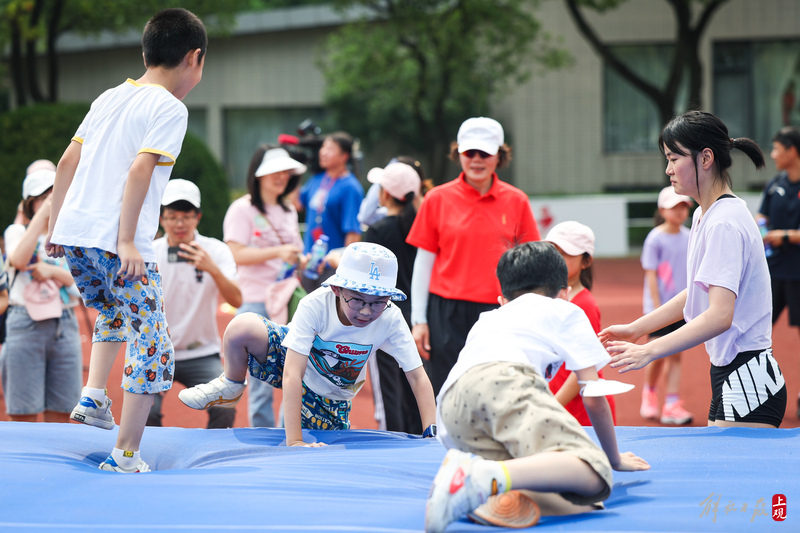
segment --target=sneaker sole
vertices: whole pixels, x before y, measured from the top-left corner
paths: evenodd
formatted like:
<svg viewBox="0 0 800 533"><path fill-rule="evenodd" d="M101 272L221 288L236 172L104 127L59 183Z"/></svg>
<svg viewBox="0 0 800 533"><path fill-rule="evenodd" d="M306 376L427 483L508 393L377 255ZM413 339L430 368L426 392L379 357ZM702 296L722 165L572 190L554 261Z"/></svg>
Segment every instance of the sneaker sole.
<svg viewBox="0 0 800 533"><path fill-rule="evenodd" d="M459 452L455 450L449 450L435 477L426 503L425 526L426 533L442 533L449 523L460 518L458 517L448 520L449 509L446 504L448 500L447 496L450 492L452 479L456 471L460 466L462 457L468 454L463 452Z"/></svg>
<svg viewBox="0 0 800 533"><path fill-rule="evenodd" d="M188 407L193 409L200 410L207 410L212 407L225 408L234 408L243 396L243 393L235 398L231 399L225 399L221 397L216 400L211 401L200 407L195 407L182 398L180 392L178 396L181 402Z"/></svg>
<svg viewBox="0 0 800 533"><path fill-rule="evenodd" d="M115 425L114 421L109 421L102 419L85 415L85 414L77 412L76 410L73 410L70 415L70 419L80 423L104 429L109 430L113 429Z"/></svg>
<svg viewBox="0 0 800 533"><path fill-rule="evenodd" d="M468 514L469 519L478 524L509 528L527 528L535 526L541 518L541 510L536 502L519 491L513 490L489 498L486 502L472 512Z"/></svg>

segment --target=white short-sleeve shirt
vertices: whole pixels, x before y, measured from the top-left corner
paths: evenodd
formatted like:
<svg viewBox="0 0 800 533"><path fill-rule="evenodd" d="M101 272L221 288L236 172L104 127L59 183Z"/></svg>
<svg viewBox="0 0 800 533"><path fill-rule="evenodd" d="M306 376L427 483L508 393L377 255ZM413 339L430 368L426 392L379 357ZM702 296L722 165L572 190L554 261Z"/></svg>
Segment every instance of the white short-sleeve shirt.
<svg viewBox="0 0 800 533"><path fill-rule="evenodd" d="M184 104L163 87L156 85L143 85L129 79L120 85L105 92L95 100L72 140L82 143L80 160L57 220L52 240L55 244L96 248L116 253L122 199L131 165L139 153L154 153L160 156L152 177L138 220L134 244L146 263L155 261L152 245L158 226L160 204L172 167L180 152L187 126L188 112Z"/></svg>
<svg viewBox="0 0 800 533"><path fill-rule="evenodd" d="M175 352L175 361L197 358L218 353L222 350L217 320L217 306L219 302L219 290L216 283L209 273L196 271L194 265L186 262L169 262L167 236L153 241L154 249L161 277L166 317ZM228 246L219 240L203 236L196 232L193 239L212 259L226 278L236 280L237 270L233 256Z"/></svg>
<svg viewBox="0 0 800 533"><path fill-rule="evenodd" d="M692 225L687 264L688 282L687 298L684 310L685 321L689 322L709 308L708 290L711 285L722 287L732 291L736 296L733 321L730 329L705 343L712 364L719 367L729 364L740 352L765 349L771 346L771 327L772 304L770 278L762 241L758 228L744 201L738 198L726 198L715 201L704 216L700 207L695 211Z"/></svg>
<svg viewBox="0 0 800 533"><path fill-rule="evenodd" d="M336 312L336 296L328 286L314 291L301 300L283 342L284 347L309 356L303 383L323 397L335 400L351 400L366 381L366 363L374 352L380 349L394 358L405 372L421 367L422 363L410 331L398 307L391 304L377 320L362 328L342 324Z"/></svg>

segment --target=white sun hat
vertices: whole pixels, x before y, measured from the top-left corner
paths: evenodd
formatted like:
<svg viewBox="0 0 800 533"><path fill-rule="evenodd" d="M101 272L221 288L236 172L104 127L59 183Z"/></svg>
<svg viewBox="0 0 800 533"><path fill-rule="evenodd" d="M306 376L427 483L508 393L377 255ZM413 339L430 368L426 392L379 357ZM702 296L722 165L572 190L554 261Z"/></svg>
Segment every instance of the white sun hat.
<svg viewBox="0 0 800 533"><path fill-rule="evenodd" d="M47 169L39 169L41 170L36 170L26 176L23 182L22 195L23 199L40 196L46 191L54 185L56 173L55 171Z"/></svg>
<svg viewBox="0 0 800 533"><path fill-rule="evenodd" d="M349 245L342 254L339 265L334 275L321 284L325 286L335 286L372 296L390 296L391 300L399 301L406 300L406 295L395 287L397 277L398 265L396 255L388 249L378 244L363 242L357 242Z"/></svg>
<svg viewBox="0 0 800 533"><path fill-rule="evenodd" d="M546 236L544 240L555 244L567 254L571 256L581 255L586 252L592 257L595 249L595 236L591 228L576 221L564 221L552 227Z"/></svg>
<svg viewBox="0 0 800 533"><path fill-rule="evenodd" d="M282 148L273 148L266 151L261 162L255 173L255 177L259 177L287 170L291 171L291 175L300 175L306 172L307 166L292 158L286 150Z"/></svg>

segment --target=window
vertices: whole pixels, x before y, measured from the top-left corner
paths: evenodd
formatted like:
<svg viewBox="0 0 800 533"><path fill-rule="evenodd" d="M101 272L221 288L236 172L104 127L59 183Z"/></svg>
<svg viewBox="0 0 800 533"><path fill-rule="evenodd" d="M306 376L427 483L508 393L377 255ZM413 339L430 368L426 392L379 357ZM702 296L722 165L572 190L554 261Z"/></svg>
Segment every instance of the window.
<svg viewBox="0 0 800 533"><path fill-rule="evenodd" d="M728 126L731 137L751 137L764 149L771 149L771 138L784 125L800 125L800 41L715 43L713 49L713 76L714 112Z"/></svg>
<svg viewBox="0 0 800 533"><path fill-rule="evenodd" d="M603 99L604 121L604 146L606 152L644 152L658 150L658 138L663 127L656 104L609 67L604 64L604 92ZM612 46L611 51L634 73L658 87L662 87L668 78L672 52L671 46L664 44ZM676 110L686 109L688 80L685 76L677 98Z"/></svg>
<svg viewBox="0 0 800 533"><path fill-rule="evenodd" d="M207 113L205 108L189 108L187 131L196 136L207 144L208 142Z"/></svg>
<svg viewBox="0 0 800 533"><path fill-rule="evenodd" d="M298 125L309 117L318 125L323 117L323 109L315 107L306 108L238 109L229 109L224 112L224 140L225 168L232 188L246 189L246 176L250 160L256 148L261 144L277 144L278 135L282 133L296 135Z"/></svg>

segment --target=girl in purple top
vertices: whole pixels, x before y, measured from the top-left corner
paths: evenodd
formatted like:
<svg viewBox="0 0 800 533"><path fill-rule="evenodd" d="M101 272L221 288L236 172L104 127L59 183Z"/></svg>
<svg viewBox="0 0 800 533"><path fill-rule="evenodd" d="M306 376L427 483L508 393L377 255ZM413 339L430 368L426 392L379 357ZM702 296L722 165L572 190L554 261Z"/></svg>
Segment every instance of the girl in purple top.
<svg viewBox="0 0 800 533"><path fill-rule="evenodd" d="M746 138L730 139L726 126L716 117L706 112L691 111L671 120L662 131L659 144L668 161L666 172L676 192L692 197L699 205L694 214L687 260L687 288L661 307L629 324L612 326L600 332L599 337L611 355L611 366L623 372L641 368L651 362L704 342L710 359L712 396L707 425L722 426L779 427L787 405L785 382L771 349L771 306L769 274L760 233L744 201L733 195L727 170L732 164L730 152L734 148L741 149L759 169L764 166L763 154L754 141ZM632 344L641 336L676 322L685 317L686 325L673 332L642 345Z"/></svg>
<svg viewBox="0 0 800 533"><path fill-rule="evenodd" d="M671 185L659 192L657 204L658 210L656 216L657 226L650 232L644 242L641 263L645 273L643 300L645 315L671 299L686 288L686 263L690 231L684 224L688 216L692 201L690 197L677 194ZM683 408L680 398L681 351L665 358L656 360L645 368L645 382L643 386L640 414L644 419L657 419L663 424L689 424L694 416ZM671 333L686 323L681 319L676 322L649 334L649 340ZM664 408L660 408L656 386L664 366L666 394Z"/></svg>

